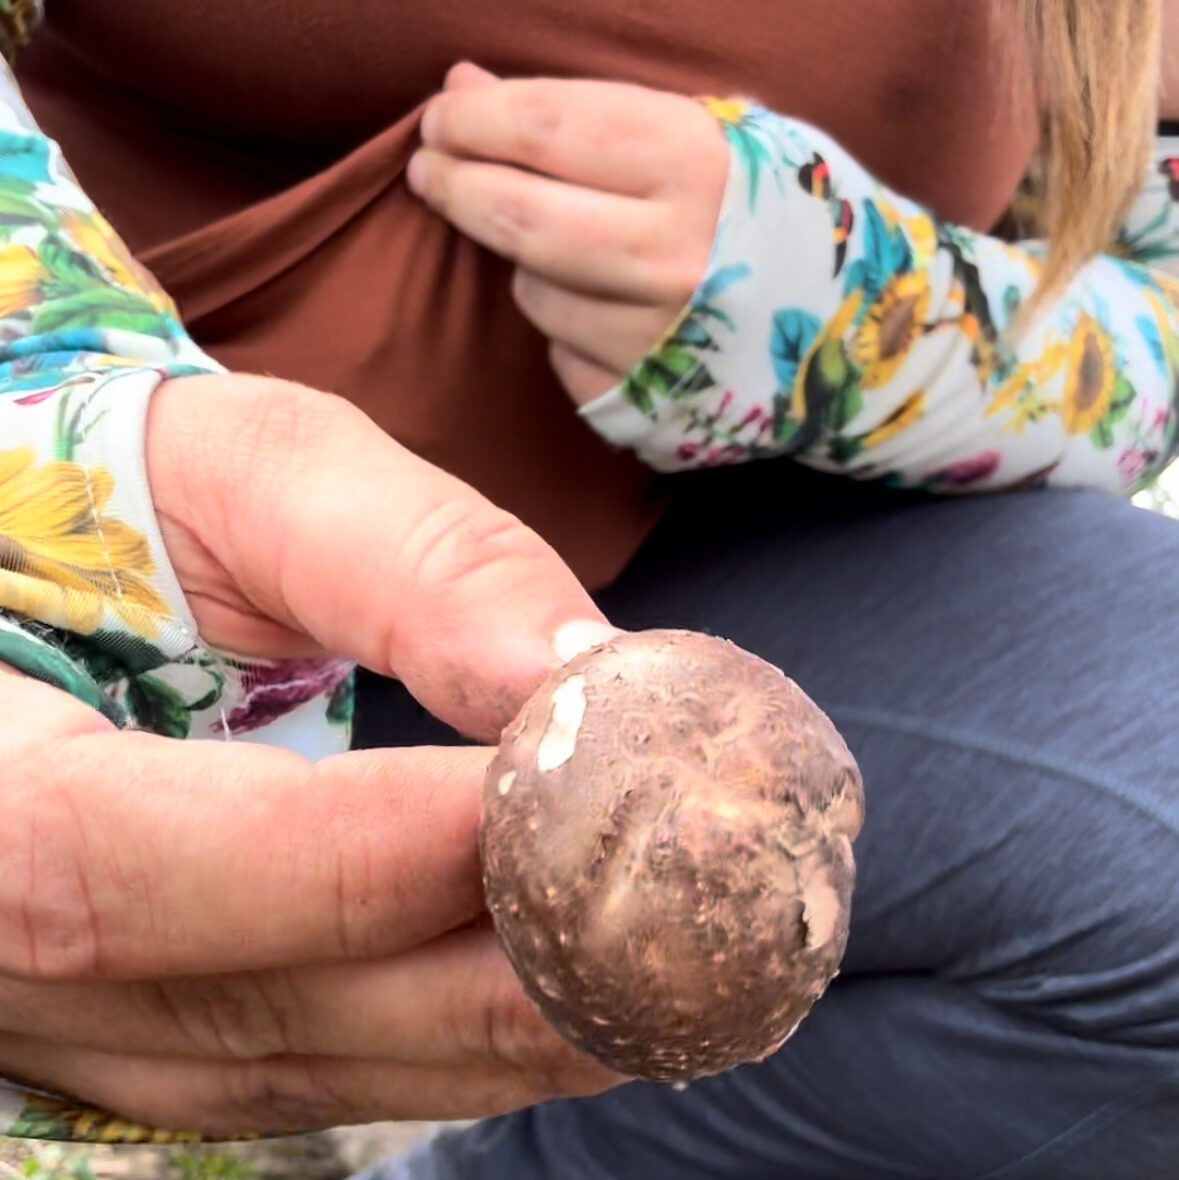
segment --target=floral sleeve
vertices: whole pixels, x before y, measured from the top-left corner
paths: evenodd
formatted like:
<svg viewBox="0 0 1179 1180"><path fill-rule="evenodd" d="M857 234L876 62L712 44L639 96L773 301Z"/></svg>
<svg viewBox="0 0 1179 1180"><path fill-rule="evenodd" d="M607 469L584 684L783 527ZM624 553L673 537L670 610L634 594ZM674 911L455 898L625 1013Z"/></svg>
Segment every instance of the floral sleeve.
<svg viewBox="0 0 1179 1180"><path fill-rule="evenodd" d="M164 550L147 482L143 438L149 397L164 378L220 369L185 333L171 300L138 264L78 186L55 145L37 129L7 68L0 70L0 434L0 659L87 700L117 722L174 737L247 735L318 753L334 752L347 744L346 725L330 726L317 738L313 715L344 722L347 714L347 666L339 661L245 662L204 647Z"/></svg>
<svg viewBox="0 0 1179 1180"><path fill-rule="evenodd" d="M179 739L191 737L241 738L281 745L315 759L348 748L352 666L338 659L267 661L239 659L203 645L161 540L146 476L144 433L149 398L164 378L220 370L188 337L169 298L139 266L79 188L53 143L37 130L10 72L0 63L0 661L69 692L120 725ZM36 1138L136 1141L169 1137L0 1080L0 1134Z"/></svg>
<svg viewBox="0 0 1179 1180"><path fill-rule="evenodd" d="M1179 335L1179 282L1165 270L1179 254L1179 164L1165 157L1148 179L1121 234L1119 251L1093 260L1018 333L1008 330L1037 285L1043 253L1039 243L1014 245L940 221L916 203L888 191L828 136L795 120L744 104L712 102L732 148L730 178L708 274L677 323L619 387L582 409L587 421L613 444L634 449L650 466L665 472L787 454L823 470L940 492L1056 484L1134 491L1169 459L1175 444Z"/></svg>

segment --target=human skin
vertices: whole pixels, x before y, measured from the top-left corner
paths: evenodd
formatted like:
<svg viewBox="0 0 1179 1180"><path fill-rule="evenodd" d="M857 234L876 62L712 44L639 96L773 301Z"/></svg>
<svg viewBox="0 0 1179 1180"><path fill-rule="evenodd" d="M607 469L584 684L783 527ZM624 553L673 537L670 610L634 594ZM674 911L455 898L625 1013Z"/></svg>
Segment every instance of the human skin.
<svg viewBox="0 0 1179 1180"><path fill-rule="evenodd" d="M373 1119L481 1115L563 1094L590 1093L617 1080L567 1049L527 1002L481 915L475 826L488 750L365 752L312 765L290 753L242 744L171 743L143 734L116 733L100 716L55 690L17 676L0 676L0 748L6 821L0 852L0 1072L72 1094L149 1123L207 1131L292 1130ZM427 706L487 740L558 659L553 638L571 620L602 620L544 543L454 481L408 455L342 402L276 382L214 376L169 383L156 396L149 435L149 468L166 544L207 640L245 652L291 655L330 649L403 676ZM553 362L575 401L593 400L663 331L667 311L706 262L708 210L721 199L711 172L706 189L686 196L692 238L678 242L684 267L646 301L627 291L593 302L552 253L548 268L518 258L517 300L553 343ZM1162 116L1179 119L1179 71L1164 69ZM1179 61L1179 0L1167 0L1167 61ZM377 533L365 503L402 508ZM443 169L471 154L435 140ZM448 89L491 85L465 66ZM592 356L578 341L613 340L617 355ZM461 200L474 235L487 206ZM454 691L463 680L480 688L473 696ZM54 850L35 863L31 848Z"/></svg>
<svg viewBox="0 0 1179 1180"><path fill-rule="evenodd" d="M484 915L476 830L489 748L384 750L347 753L317 763L260 744L173 740L117 729L88 707L39 681L0 675L0 736L5 822L0 840L0 1074L88 1101L136 1121L216 1135L297 1130L378 1119L467 1117L603 1088L618 1079L566 1046L527 1001ZM345 401L280 382L234 375L167 381L152 399L147 443L150 482L168 552L206 642L243 653L293 657L330 649L404 680L430 710L469 734L492 741L539 680L575 650L612 632L567 568L537 536L458 481L409 454Z"/></svg>

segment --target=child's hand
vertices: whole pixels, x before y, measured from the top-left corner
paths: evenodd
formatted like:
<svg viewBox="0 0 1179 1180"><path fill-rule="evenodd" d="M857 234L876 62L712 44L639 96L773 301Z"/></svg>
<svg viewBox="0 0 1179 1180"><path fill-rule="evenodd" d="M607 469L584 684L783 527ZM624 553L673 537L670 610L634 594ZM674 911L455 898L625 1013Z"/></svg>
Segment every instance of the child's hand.
<svg viewBox="0 0 1179 1180"><path fill-rule="evenodd" d="M469 64L452 69L443 92L429 104L422 125L423 146L410 163L410 187L462 232L518 265L513 294L526 317L550 339L553 365L574 400L585 405L616 385L675 322L706 272L728 172L728 150L720 126L701 104L687 98L632 85L591 81L501 80Z"/></svg>

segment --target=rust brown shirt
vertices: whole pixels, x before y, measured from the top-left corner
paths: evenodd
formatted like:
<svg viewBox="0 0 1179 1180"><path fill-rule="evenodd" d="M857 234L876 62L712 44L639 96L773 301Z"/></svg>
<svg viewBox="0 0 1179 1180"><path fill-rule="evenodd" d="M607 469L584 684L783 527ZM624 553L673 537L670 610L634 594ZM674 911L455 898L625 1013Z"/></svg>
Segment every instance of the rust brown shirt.
<svg viewBox="0 0 1179 1180"><path fill-rule="evenodd" d="M122 0L56 0L19 73L29 104L43 127L60 141L82 184L177 299L195 340L228 366L287 377L348 396L409 447L468 480L541 531L592 586L609 581L638 545L660 512L651 474L628 456L611 452L579 419L547 365L544 342L520 317L507 293L508 268L436 219L409 195L402 178L421 106L454 62L467 57L503 74L555 74L623 79L690 93L740 93L815 124L838 138L884 181L951 219L985 229L1001 214L1026 166L1033 138L989 21L990 0L848 0L842 3L791 0L681 1L504 0L491 6L449 0L417 5L355 0L328 5L296 0Z"/></svg>

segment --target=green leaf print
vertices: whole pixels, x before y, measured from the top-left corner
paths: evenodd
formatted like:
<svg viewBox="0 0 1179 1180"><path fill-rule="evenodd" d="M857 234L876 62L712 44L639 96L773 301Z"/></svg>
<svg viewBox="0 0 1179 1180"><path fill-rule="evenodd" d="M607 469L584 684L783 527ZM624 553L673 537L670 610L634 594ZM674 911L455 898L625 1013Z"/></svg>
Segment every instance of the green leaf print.
<svg viewBox="0 0 1179 1180"><path fill-rule="evenodd" d="M676 334L680 342L689 347L701 349L711 349L714 345L714 340L702 322L698 319L689 317L684 320Z"/></svg>
<svg viewBox="0 0 1179 1180"><path fill-rule="evenodd" d="M188 707L180 692L161 679L151 675L143 675L133 678L128 684L128 699L132 713L142 727L163 736L184 739L190 735L191 721Z"/></svg>
<svg viewBox="0 0 1179 1180"><path fill-rule="evenodd" d="M51 235L42 242L38 251L38 256L52 284L50 288L55 295L59 293L63 296L93 289L96 284L105 284L105 278L95 262L59 238Z"/></svg>
<svg viewBox="0 0 1179 1180"><path fill-rule="evenodd" d="M328 723L337 726L351 725L354 714L354 675L349 675L339 682L330 697L327 709L326 716Z"/></svg>
<svg viewBox="0 0 1179 1180"><path fill-rule="evenodd" d="M776 378L780 388L788 393L795 385L800 364L814 342L821 328L820 320L811 313L797 309L785 309L776 313L773 318L771 341L772 359Z"/></svg>
<svg viewBox="0 0 1179 1180"><path fill-rule="evenodd" d="M854 382L847 385L834 399L827 413L827 429L836 434L842 434L863 409L863 395L858 383Z"/></svg>
<svg viewBox="0 0 1179 1180"><path fill-rule="evenodd" d="M697 363L696 355L684 344L682 336L678 333L656 353L658 364L668 375L673 387L693 370Z"/></svg>
<svg viewBox="0 0 1179 1180"><path fill-rule="evenodd" d="M1137 392L1128 377L1124 374L1119 374L1114 390L1109 411L1105 417L1105 422L1111 426L1115 425L1125 419L1137 398Z"/></svg>
<svg viewBox="0 0 1179 1180"><path fill-rule="evenodd" d="M214 681L213 685L206 694L187 706L188 712L192 714L199 713L213 707L222 699L226 686L226 678L214 669L206 666L205 671Z"/></svg>
<svg viewBox="0 0 1179 1180"><path fill-rule="evenodd" d="M833 439L830 444L829 455L831 461L842 466L846 465L863 452L862 436L844 436Z"/></svg>
<svg viewBox="0 0 1179 1180"><path fill-rule="evenodd" d="M1113 425L1107 416L1091 431L1090 438L1094 447L1099 450L1109 450L1115 445L1115 439Z"/></svg>
<svg viewBox="0 0 1179 1180"><path fill-rule="evenodd" d="M702 320L706 319L716 321L732 332L736 331L736 324L732 317L722 309L711 304L704 303L693 309L693 314ZM715 347L715 342L710 339L708 347Z"/></svg>
<svg viewBox="0 0 1179 1180"><path fill-rule="evenodd" d="M92 401L92 397L84 397L79 403L74 400L73 391L66 389L59 395L55 416L54 457L60 459L73 462L77 450L86 440L90 433L106 414L106 409L101 408L84 420Z"/></svg>
<svg viewBox="0 0 1179 1180"><path fill-rule="evenodd" d="M161 667L171 661L157 647L140 637L118 631L100 630L87 637L70 637L65 645L70 654L87 668L89 674L101 683L139 675Z"/></svg>
<svg viewBox="0 0 1179 1180"><path fill-rule="evenodd" d="M712 301L750 274L748 267L743 265L720 268L706 277L679 321L622 382L619 393L632 406L650 418L656 415L656 399L683 399L714 389L717 382L700 354L717 351L718 345L709 324L718 323L731 330L736 330L732 318Z"/></svg>
<svg viewBox="0 0 1179 1180"><path fill-rule="evenodd" d="M32 313L32 329L36 334L83 328L119 329L167 340L171 336L170 321L144 297L115 287L103 286L40 304Z"/></svg>
<svg viewBox="0 0 1179 1180"><path fill-rule="evenodd" d="M742 123L732 123L725 126L725 133L748 178L749 207L751 212L756 210L763 169L773 170L775 159L774 154L764 133Z"/></svg>
<svg viewBox="0 0 1179 1180"><path fill-rule="evenodd" d="M5 180L4 187L0 189L0 235L7 236L18 229L33 225L43 226L50 229L58 227L54 211L32 197L32 186L18 186Z"/></svg>
<svg viewBox="0 0 1179 1180"><path fill-rule="evenodd" d="M709 370L683 342L678 331L644 359L622 383L620 393L634 407L651 417L655 412L655 398L676 400L692 396L712 388L716 384Z"/></svg>
<svg viewBox="0 0 1179 1180"><path fill-rule="evenodd" d="M31 632L27 632L10 623L4 623L0 628L0 661L31 677L65 692L98 711L120 727L127 723L123 709L104 695L98 682L83 664L72 658L69 652L62 650Z"/></svg>
<svg viewBox="0 0 1179 1180"><path fill-rule="evenodd" d="M773 402L772 436L774 443L780 446L787 446L797 433L800 425L797 420L791 417L791 400L790 391L775 394Z"/></svg>
<svg viewBox="0 0 1179 1180"><path fill-rule="evenodd" d="M642 363L638 369L627 376L620 387L620 396L638 411L650 417L655 417L655 406L653 397L644 380L646 366Z"/></svg>
<svg viewBox="0 0 1179 1180"><path fill-rule="evenodd" d="M807 377L809 386L814 378L817 388L828 391L829 396L838 398L854 391L858 396L861 371L852 361L844 341L837 338L828 338L821 343L811 363L811 370Z"/></svg>
<svg viewBox="0 0 1179 1180"><path fill-rule="evenodd" d="M46 1141L68 1142L74 1138L71 1122L67 1114L58 1112L47 1105L45 1109L35 1105L26 1104L6 1128L1 1128L6 1135L13 1138Z"/></svg>

